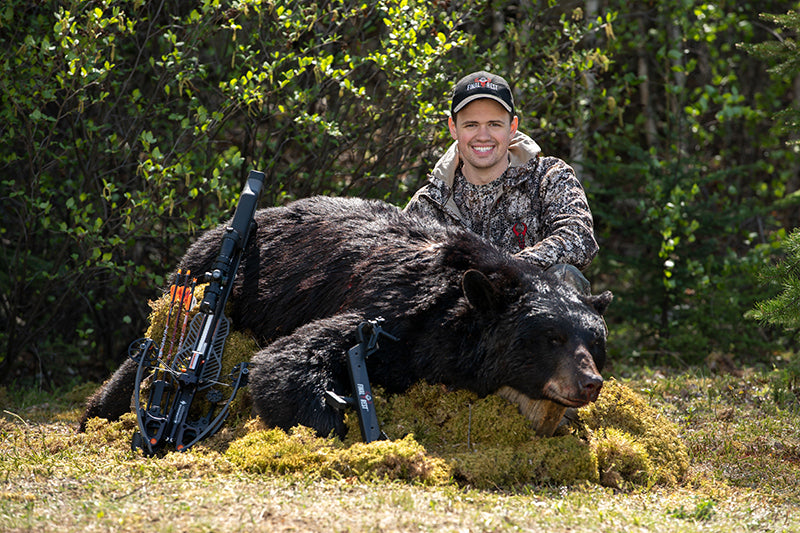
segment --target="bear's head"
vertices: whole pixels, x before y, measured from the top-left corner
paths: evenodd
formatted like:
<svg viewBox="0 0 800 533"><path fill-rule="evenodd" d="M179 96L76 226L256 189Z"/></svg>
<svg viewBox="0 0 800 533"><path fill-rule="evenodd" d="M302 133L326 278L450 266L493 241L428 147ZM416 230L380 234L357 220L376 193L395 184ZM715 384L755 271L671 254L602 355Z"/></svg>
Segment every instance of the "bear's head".
<svg viewBox="0 0 800 533"><path fill-rule="evenodd" d="M597 295L584 296L540 271L518 277L516 283L510 284L501 279L491 279L477 270L469 270L463 275L462 286L467 302L483 319L482 360L480 366L481 378L488 391L493 392L503 387L510 387L530 398L551 400L567 407L580 407L596 400L603 383L600 373L606 361L606 340L608 331L603 316L613 297L609 290Z"/></svg>

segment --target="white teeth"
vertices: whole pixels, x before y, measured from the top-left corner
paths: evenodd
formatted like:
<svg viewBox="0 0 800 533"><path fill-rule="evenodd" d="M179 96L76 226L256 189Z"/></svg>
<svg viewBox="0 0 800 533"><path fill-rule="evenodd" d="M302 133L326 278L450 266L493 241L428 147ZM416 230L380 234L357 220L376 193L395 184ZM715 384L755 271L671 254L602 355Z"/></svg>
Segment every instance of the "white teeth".
<svg viewBox="0 0 800 533"><path fill-rule="evenodd" d="M491 150L493 148L491 147L474 147L474 150L478 152L487 152Z"/></svg>

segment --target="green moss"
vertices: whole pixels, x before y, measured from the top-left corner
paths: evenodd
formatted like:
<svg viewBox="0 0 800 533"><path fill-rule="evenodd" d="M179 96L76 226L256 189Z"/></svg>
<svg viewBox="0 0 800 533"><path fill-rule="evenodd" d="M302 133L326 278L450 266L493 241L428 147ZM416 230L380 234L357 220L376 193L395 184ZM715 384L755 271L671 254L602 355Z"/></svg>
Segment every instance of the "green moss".
<svg viewBox="0 0 800 533"><path fill-rule="evenodd" d="M579 410L580 419L590 430L617 429L630 441L630 446L642 446L652 466L649 482L669 484L673 484L683 480L689 467L688 449L679 435L677 426L668 420L631 389L611 378L604 385L598 401ZM622 442L623 438L617 437L616 442Z"/></svg>
<svg viewBox="0 0 800 533"><path fill-rule="evenodd" d="M446 483L451 479L451 469L444 460L429 455L424 447L417 443L411 434L398 440L384 440L367 443L356 443L337 452L334 467L337 472L345 476L354 475L361 479L384 479L412 481L430 485L438 485Z"/></svg>
<svg viewBox="0 0 800 533"><path fill-rule="evenodd" d="M225 454L233 463L247 470L260 473L279 474L301 473L305 476L315 477L322 476L329 472L332 461L333 441L316 437L309 428L298 426L288 434L279 429L256 430L232 442Z"/></svg>
<svg viewBox="0 0 800 533"><path fill-rule="evenodd" d="M571 484L590 481L616 487L678 482L688 471L688 452L674 424L668 421L631 389L612 379L607 382L597 402L579 411L580 421L577 425L561 429L558 437L540 438L534 435L529 423L513 404L495 395L480 398L468 391L449 391L441 385L418 384L402 395L390 396L378 409L382 428L393 440L411 434L430 454L450 462L456 479L477 487L510 486L531 483ZM357 425L350 430L358 435Z"/></svg>
<svg viewBox="0 0 800 533"><path fill-rule="evenodd" d="M419 383L404 394L392 396L378 412L381 417L381 427L389 436L398 438L410 433L429 450L444 454L467 450L483 449L499 444L515 446L530 440L531 433L529 423L510 402L494 395L481 399L474 393L462 390L449 392L444 386Z"/></svg>
<svg viewBox="0 0 800 533"><path fill-rule="evenodd" d="M337 439L316 437L311 429L299 426L287 433L279 429L257 429L232 443L225 454L231 462L246 470L266 474L296 474L305 478L328 477L356 477L363 480L384 479L410 481L433 485L446 483L450 478L450 470L445 462L427 455L425 449L410 436L396 441L377 441L370 443L356 443L351 446L345 446Z"/></svg>
<svg viewBox="0 0 800 533"><path fill-rule="evenodd" d="M444 386L419 383L404 394L390 397L384 408L378 411L381 418L381 426L390 438L400 438L409 433L432 455L447 461L451 466L455 480L482 488L506 487L532 483L572 484L582 481L597 481L598 475L597 462L588 441L571 434L552 438L540 438L534 435L529 422L519 411L516 405L496 395L481 398L469 391L448 391Z"/></svg>
<svg viewBox="0 0 800 533"><path fill-rule="evenodd" d="M620 488L682 481L689 467L688 453L675 425L665 419L639 395L614 379L607 380L597 402L579 410L579 423L561 429L556 437L538 438L515 404L493 394L483 398L467 391L450 391L441 385L418 384L402 395L388 395L378 386L372 388L381 428L391 440L362 444L355 412L346 412L345 422L349 429L346 442L316 437L310 429L299 427L288 433L266 427L251 418L251 400L246 390L241 390L232 404L229 422L216 436L200 444L200 448L222 453L234 465L253 472L310 477L356 477L360 479L396 479L437 485L451 480L481 488L506 487L544 483L567 485L589 481ZM249 360L258 347L250 335L234 331L228 337L224 351L221 378L225 378L236 363ZM167 295L151 305L153 310L148 337L160 340L170 302ZM201 412L208 408L204 398L199 397L194 408ZM195 298L201 300L205 286L195 289ZM103 430L113 436L116 429Z"/></svg>
<svg viewBox="0 0 800 533"><path fill-rule="evenodd" d="M512 487L522 485L548 483L560 485L571 485L583 481L597 482L598 478L597 462L588 443L572 435L543 438L533 436L526 442L516 445L496 444L477 451L458 453L450 456L449 460L453 465L455 478L478 488Z"/></svg>
<svg viewBox="0 0 800 533"><path fill-rule="evenodd" d="M135 413L131 412L124 414L118 421L110 422L103 418L92 418L87 421L85 433L78 434L78 438L83 439L86 443L94 446L103 447L110 445L123 445L130 447L132 433L137 427L137 421Z"/></svg>
<svg viewBox="0 0 800 533"><path fill-rule="evenodd" d="M602 428L595 435L593 441L601 484L619 489L626 483L645 485L653 478L654 470L648 454L643 444L639 442L629 434L616 428Z"/></svg>

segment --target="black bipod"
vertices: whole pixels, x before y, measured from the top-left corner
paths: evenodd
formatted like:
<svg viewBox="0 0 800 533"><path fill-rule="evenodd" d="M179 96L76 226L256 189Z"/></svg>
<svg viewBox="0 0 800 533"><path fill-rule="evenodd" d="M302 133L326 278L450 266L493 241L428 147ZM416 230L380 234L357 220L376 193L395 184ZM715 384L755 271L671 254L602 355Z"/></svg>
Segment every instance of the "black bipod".
<svg viewBox="0 0 800 533"><path fill-rule="evenodd" d="M342 397L332 391L326 391L326 401L328 405L339 410L351 407L355 409L358 416L361 433L364 441L368 443L377 440L387 439L386 435L381 431L374 406L372 393L366 366L366 359L378 349L377 342L381 335L395 341L399 339L382 329L383 318L379 318L375 320L361 322L357 328L357 336L359 343L348 350L348 367L352 388L352 397Z"/></svg>

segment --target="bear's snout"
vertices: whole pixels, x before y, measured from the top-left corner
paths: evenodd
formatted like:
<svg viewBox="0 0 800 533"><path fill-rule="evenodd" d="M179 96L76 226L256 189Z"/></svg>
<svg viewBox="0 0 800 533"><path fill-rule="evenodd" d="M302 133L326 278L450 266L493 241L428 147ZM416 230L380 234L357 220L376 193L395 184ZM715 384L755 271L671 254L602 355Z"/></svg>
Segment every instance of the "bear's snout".
<svg viewBox="0 0 800 533"><path fill-rule="evenodd" d="M603 377L594 373L581 374L580 381L580 385L582 397L586 404L596 401L598 397L603 384Z"/></svg>

